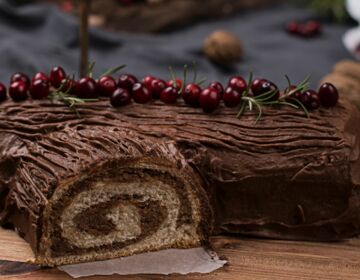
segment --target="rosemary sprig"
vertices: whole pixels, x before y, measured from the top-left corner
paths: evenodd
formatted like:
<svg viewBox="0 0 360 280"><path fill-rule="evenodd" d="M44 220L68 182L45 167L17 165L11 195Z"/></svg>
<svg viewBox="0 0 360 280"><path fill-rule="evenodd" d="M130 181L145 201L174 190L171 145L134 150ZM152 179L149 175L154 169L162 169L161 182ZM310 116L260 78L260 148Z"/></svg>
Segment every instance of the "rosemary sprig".
<svg viewBox="0 0 360 280"><path fill-rule="evenodd" d="M252 104L249 100L246 104L246 102L241 102L241 106L239 111L237 115L237 118L240 118L245 112L247 106L249 105L249 108L253 107L252 106ZM249 95L251 87L251 85L253 81L253 74L251 71L250 73L246 90L242 93L242 97L247 97Z"/></svg>
<svg viewBox="0 0 360 280"><path fill-rule="evenodd" d="M277 93L276 90L271 90L269 91L257 96L258 97L254 98L257 102L261 104L265 104L265 105L269 103L266 101L270 101L276 94Z"/></svg>
<svg viewBox="0 0 360 280"><path fill-rule="evenodd" d="M80 119L80 114L76 108L76 105L82 104L88 102L95 102L99 100L97 99L82 99L70 94L71 88L68 88L64 93L64 89L67 83L70 78L68 77L66 78L68 79L64 81L59 88L55 89L54 91L49 94L48 98L51 102L58 101L62 102L70 108L70 110L74 111Z"/></svg>
<svg viewBox="0 0 360 280"><path fill-rule="evenodd" d="M75 96L70 94L71 88L70 86L65 92L64 89L70 80L74 81L75 77L73 74L72 79L69 75L66 79L61 85L61 86L49 94L48 99L49 99L53 102L55 101L59 101L63 103L68 106L69 106L70 109L75 111L78 116L80 116L78 110L77 112L76 105L77 105L89 102L95 102L99 100L97 99L91 99L79 98ZM108 75L112 75L127 66L125 65L121 65L110 69L104 72L100 77ZM89 62L88 64L88 68L86 74L87 76L92 77L93 77L93 70L95 66L95 62Z"/></svg>
<svg viewBox="0 0 360 280"><path fill-rule="evenodd" d="M304 111L305 115L309 118L310 117L308 109L305 106L301 101L296 98L292 97L296 92L301 92L305 91L310 88L309 87L310 77L309 74L302 82L293 89L286 92L282 98L282 100L289 100L298 104L299 108L300 108ZM286 74L285 78L286 77L288 84L288 85L289 90L292 84L289 77ZM295 105L292 103L286 102L289 107L290 105L288 104Z"/></svg>
<svg viewBox="0 0 360 280"><path fill-rule="evenodd" d="M207 78L203 78L203 79L197 82L195 83L200 86L206 82L207 80Z"/></svg>
<svg viewBox="0 0 360 280"><path fill-rule="evenodd" d="M176 77L173 69L172 66L169 66L169 69L170 77L173 82L173 86L176 87Z"/></svg>
<svg viewBox="0 0 360 280"><path fill-rule="evenodd" d="M271 90L255 97L249 96L251 85L253 81L253 75L254 74L250 73L247 88L242 94L242 100L240 108L237 114L237 117L240 118L245 112L248 107L250 112L253 110L253 106L257 108L258 114L255 123L257 123L261 118L263 114L263 106L279 106L283 105L291 107L297 109L302 109L307 117L309 117L309 113L307 109L302 102L292 96L297 92L301 92L309 88L309 84L310 76L307 77L298 85L295 88L291 89L291 82L288 76L285 76L288 82L288 88L289 90L282 95L276 100L272 100L275 95L277 94L277 90Z"/></svg>
<svg viewBox="0 0 360 280"><path fill-rule="evenodd" d="M291 97L294 93L299 92L301 92L307 90L309 87L310 76L308 76L298 85L293 89L290 89L292 85L290 78L286 75L285 74L286 81L287 79L288 87L288 92L285 92L284 97L285 98Z"/></svg>
<svg viewBox="0 0 360 280"><path fill-rule="evenodd" d="M103 73L103 74L100 75L101 77L109 75L112 75L116 73L122 69L126 67L126 65L121 65L117 66L113 68L111 68Z"/></svg>
<svg viewBox="0 0 360 280"><path fill-rule="evenodd" d="M69 107L70 109L71 110L76 113L79 118L81 117L76 107L76 105L82 104L88 102L94 102L99 100L97 99L83 99L73 96L68 93L60 91L55 91L51 93L49 93L51 94L47 97L52 101L50 102L59 101L63 103Z"/></svg>
<svg viewBox="0 0 360 280"><path fill-rule="evenodd" d="M122 69L126 67L126 65L121 65L114 67L107 70L99 76L101 77L109 75L112 75L116 73ZM93 77L93 70L95 66L96 63L94 62L89 62L88 67L86 74L87 76L92 77Z"/></svg>
<svg viewBox="0 0 360 280"><path fill-rule="evenodd" d="M251 71L249 75L248 83L247 86L246 91L242 94L246 96L249 95L251 87L251 85L253 81L253 72Z"/></svg>
<svg viewBox="0 0 360 280"><path fill-rule="evenodd" d="M99 100L97 99L86 99L78 98L65 92L59 91L55 91L51 93L50 94L48 97L52 102L56 101L60 101L67 105L71 108L75 107L76 105L88 102L95 102Z"/></svg>
<svg viewBox="0 0 360 280"><path fill-rule="evenodd" d="M193 61L192 66L193 76L192 83L196 84L200 86L205 82L207 81L207 78L204 78L200 80L197 80L198 76L198 74L197 65L195 61ZM183 75L182 86L179 91L180 94L183 90L184 90L187 83L188 77L189 66L186 63L183 67ZM173 85L176 86L177 82L176 76L174 70L172 66L169 66L168 69L169 69L170 77L171 81L173 81Z"/></svg>
<svg viewBox="0 0 360 280"><path fill-rule="evenodd" d="M182 93L186 85L187 79L188 65L186 64L184 65L183 76L183 80L180 91L178 92Z"/></svg>
<svg viewBox="0 0 360 280"><path fill-rule="evenodd" d="M93 76L93 70L95 66L96 63L94 62L89 62L88 64L88 68L86 74L88 76L92 78Z"/></svg>
<svg viewBox="0 0 360 280"><path fill-rule="evenodd" d="M242 100L248 101L249 110L252 111L252 108L254 104L257 107L258 113L255 123L256 123L261 119L262 115L262 108L261 103L257 102L255 98L250 97L246 96L244 97L243 95ZM246 107L245 108L246 110ZM244 111L245 113L245 110Z"/></svg>
<svg viewBox="0 0 360 280"><path fill-rule="evenodd" d="M302 102L295 98L290 98L291 101L292 99L292 101L297 103L303 110L307 118L309 118L310 117L309 112L308 110ZM292 104L292 105L294 104L290 103L288 104Z"/></svg>
<svg viewBox="0 0 360 280"><path fill-rule="evenodd" d="M196 84L200 86L207 81L207 78L205 77L200 80L198 80L198 69L197 64L194 60L193 63L193 79L192 83Z"/></svg>
<svg viewBox="0 0 360 280"><path fill-rule="evenodd" d="M237 118L239 118L244 114L247 104L248 103L242 102L240 109L237 115Z"/></svg>

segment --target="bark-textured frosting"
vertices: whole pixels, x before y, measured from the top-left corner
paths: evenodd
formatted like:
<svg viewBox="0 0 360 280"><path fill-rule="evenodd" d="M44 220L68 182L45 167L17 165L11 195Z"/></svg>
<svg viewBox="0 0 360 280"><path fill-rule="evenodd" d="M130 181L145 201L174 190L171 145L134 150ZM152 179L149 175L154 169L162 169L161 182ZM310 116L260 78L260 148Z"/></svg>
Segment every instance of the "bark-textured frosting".
<svg viewBox="0 0 360 280"><path fill-rule="evenodd" d="M347 100L342 99L335 108L317 110L308 120L302 111L289 108L267 108L261 121L255 125L255 113L248 113L240 119L235 118L235 109L220 108L215 114L205 114L199 109L187 107L181 103L174 106L165 105L159 102L143 105L135 104L119 109L112 108L107 100L77 106L80 117L63 104L46 101L27 101L22 103L6 102L0 105L0 220L2 225L14 226L34 247L41 233L39 225L44 206L60 182L98 162L115 158L140 156L150 150L167 149L178 160L184 158L203 180L205 189L209 196L214 210L216 232L240 233L275 238L315 240L335 240L355 235L360 232L360 114Z"/></svg>

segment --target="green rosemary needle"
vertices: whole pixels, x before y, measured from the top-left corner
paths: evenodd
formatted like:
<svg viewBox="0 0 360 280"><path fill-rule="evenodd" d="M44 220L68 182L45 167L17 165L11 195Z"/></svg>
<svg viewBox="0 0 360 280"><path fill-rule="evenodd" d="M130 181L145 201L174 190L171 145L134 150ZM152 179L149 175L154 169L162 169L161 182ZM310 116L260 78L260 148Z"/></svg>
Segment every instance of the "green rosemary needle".
<svg viewBox="0 0 360 280"><path fill-rule="evenodd" d="M293 96L297 92L301 92L309 88L309 84L310 76L306 77L302 82L293 89L291 89L291 82L288 76L285 76L288 82L288 91L281 95L278 100L271 100L277 94L277 90L272 90L264 93L255 97L249 96L251 85L253 81L252 78L254 74L250 73L247 89L242 93L242 100L240 108L237 114L237 117L240 118L245 112L248 107L250 112L253 110L253 106L257 108L258 114L255 123L257 123L261 118L263 114L263 106L271 106L282 105L291 107L297 109L302 109L307 117L309 117L309 113L307 109L301 101L291 96Z"/></svg>

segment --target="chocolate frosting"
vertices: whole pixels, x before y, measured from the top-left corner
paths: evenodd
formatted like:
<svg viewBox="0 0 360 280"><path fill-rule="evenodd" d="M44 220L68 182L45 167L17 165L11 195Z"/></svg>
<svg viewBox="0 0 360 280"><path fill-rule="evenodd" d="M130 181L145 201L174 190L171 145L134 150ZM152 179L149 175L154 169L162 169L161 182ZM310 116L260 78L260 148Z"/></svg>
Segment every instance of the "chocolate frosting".
<svg viewBox="0 0 360 280"><path fill-rule="evenodd" d="M0 105L0 221L3 226L14 227L20 235L26 238L35 249L41 233L41 217L44 207L58 185L68 177L77 175L96 163L117 158L136 158L150 152L167 153L181 164L189 164L201 178L215 213L215 233L243 234L274 238L308 240L336 240L353 236L360 232L360 125L360 113L346 100L342 98L335 108L316 110L308 119L302 111L286 107L276 108L266 108L262 120L255 124L256 112L248 112L240 119L236 118L236 110L222 107L213 114L204 114L200 109L188 107L181 103L171 106L158 101L144 105L134 104L118 109L112 108L107 100L79 105L76 113L61 103L52 103L46 100L17 103L8 100Z"/></svg>

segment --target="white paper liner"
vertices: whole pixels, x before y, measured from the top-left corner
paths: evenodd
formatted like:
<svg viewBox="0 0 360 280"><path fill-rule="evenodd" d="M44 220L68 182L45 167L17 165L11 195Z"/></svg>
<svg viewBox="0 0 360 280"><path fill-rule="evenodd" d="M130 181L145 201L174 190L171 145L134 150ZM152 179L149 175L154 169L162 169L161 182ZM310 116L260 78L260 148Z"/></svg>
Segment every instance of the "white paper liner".
<svg viewBox="0 0 360 280"><path fill-rule="evenodd" d="M110 260L63 266L57 267L74 278L97 275L111 275L115 274L122 275L147 274L159 274L163 275L176 274L203 273L209 273L220 268L226 264L226 261L220 260L215 252L207 251L206 249L199 247L200 248L186 249L171 249L154 252L145 253L127 257Z"/></svg>

